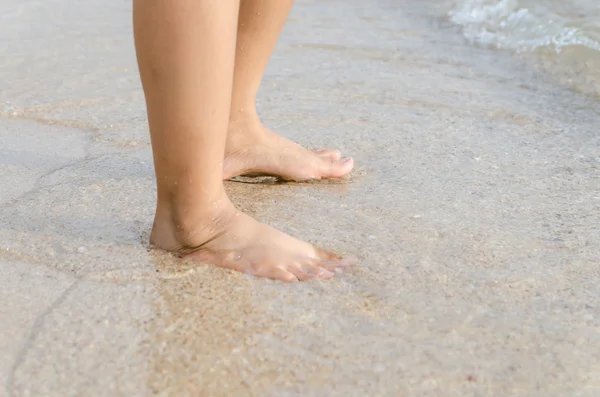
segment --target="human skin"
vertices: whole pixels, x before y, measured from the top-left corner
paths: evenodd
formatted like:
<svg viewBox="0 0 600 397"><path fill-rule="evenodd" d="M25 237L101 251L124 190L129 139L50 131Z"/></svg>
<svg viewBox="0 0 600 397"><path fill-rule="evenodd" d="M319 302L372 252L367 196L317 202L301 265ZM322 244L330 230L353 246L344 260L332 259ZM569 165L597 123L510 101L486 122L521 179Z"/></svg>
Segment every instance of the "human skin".
<svg viewBox="0 0 600 397"><path fill-rule="evenodd" d="M260 223L237 210L226 195L223 184L224 157L231 125L238 119L231 116L238 15L240 8L239 0L134 0L134 34L140 74L145 94L157 184L157 208L150 241L154 246L206 263L233 269L254 275L290 281L332 277L346 263L343 259ZM329 162L335 161L336 153L313 155ZM250 5L241 8L244 13L257 11Z"/></svg>
<svg viewBox="0 0 600 397"><path fill-rule="evenodd" d="M224 166L224 180L238 175L259 174L274 175L283 179L300 181L310 179L333 178L341 177L349 173L353 167L352 158L342 158L339 151L332 150L310 151L278 135L264 126L261 122L257 112L256 101L258 90L270 57L293 4L294 0L241 0L239 14L230 119L226 143Z"/></svg>

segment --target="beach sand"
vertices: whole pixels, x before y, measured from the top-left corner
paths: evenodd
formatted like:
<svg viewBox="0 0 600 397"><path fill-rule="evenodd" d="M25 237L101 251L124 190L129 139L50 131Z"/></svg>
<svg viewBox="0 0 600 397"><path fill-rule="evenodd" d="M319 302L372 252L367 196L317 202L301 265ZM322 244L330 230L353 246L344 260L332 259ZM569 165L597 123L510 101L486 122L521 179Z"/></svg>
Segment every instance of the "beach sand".
<svg viewBox="0 0 600 397"><path fill-rule="evenodd" d="M179 261L147 247L155 200L155 186L145 112L132 43L129 2L34 0L19 2L0 0L0 176L0 325L0 396L471 396L600 396L600 144L598 103L559 86L508 53L469 47L458 34L428 18L415 0L357 2L304 0L297 2L269 67L260 95L260 111L267 126L307 146L337 148L354 157L357 166L352 176L340 181L300 184L227 182L227 188L237 206L262 221L339 253L358 256L361 264L330 281L288 285L217 268Z"/></svg>

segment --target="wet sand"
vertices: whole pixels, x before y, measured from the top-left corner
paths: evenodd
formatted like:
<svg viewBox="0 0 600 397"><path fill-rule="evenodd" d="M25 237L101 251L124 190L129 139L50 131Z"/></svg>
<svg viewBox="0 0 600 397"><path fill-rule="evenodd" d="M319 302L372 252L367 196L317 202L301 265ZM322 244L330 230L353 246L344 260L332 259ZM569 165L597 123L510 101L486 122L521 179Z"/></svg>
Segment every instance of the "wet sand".
<svg viewBox="0 0 600 397"><path fill-rule="evenodd" d="M0 396L365 396L598 396L600 391L600 145L597 103L557 86L509 54L473 48L426 17L416 1L344 2L298 1L282 37L261 91L260 108L265 122L275 130L310 147L336 147L353 156L358 167L352 177L335 183L295 184L226 183L236 205L260 220L340 253L358 256L362 264L331 281L288 285L187 262L147 249L155 192L149 140L132 44L128 2L0 1L0 34L4 57L0 58L0 272Z"/></svg>

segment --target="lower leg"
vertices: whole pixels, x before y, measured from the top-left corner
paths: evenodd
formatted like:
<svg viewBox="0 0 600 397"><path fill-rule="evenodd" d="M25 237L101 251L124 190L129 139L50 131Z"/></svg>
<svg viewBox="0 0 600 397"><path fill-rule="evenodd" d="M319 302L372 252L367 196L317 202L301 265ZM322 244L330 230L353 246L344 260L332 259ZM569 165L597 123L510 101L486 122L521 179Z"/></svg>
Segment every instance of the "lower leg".
<svg viewBox="0 0 600 397"><path fill-rule="evenodd" d="M193 227L205 217L211 217L211 205L217 201L219 207L227 205L228 201L224 192L221 179L221 164L225 146L227 122L231 97L228 90L232 85L231 75L233 71L237 1L224 1L218 6L202 0L134 0L134 31L137 57L146 100L157 182L157 216L172 219L179 230L174 231L178 236L177 240L194 239L181 233ZM176 241L168 242L161 238L161 244L176 249Z"/></svg>
<svg viewBox="0 0 600 397"><path fill-rule="evenodd" d="M236 56L233 85L231 111L231 121L240 120L256 116L257 112L256 105L256 98L262 78L283 26L293 5L294 0L240 0L240 6L237 35Z"/></svg>
<svg viewBox="0 0 600 397"><path fill-rule="evenodd" d="M312 152L274 133L263 126L258 116L256 106L256 96L269 59L292 6L294 0L241 0L240 7L230 121L226 150L224 169L225 179L238 175L253 173L271 174L294 180L316 179L343 176L352 170L352 159L340 160L340 153L336 151L328 151Z"/></svg>
<svg viewBox="0 0 600 397"><path fill-rule="evenodd" d="M255 221L235 209L224 192L222 181L222 163L229 117L235 48L238 2L233 0L212 1L208 0L134 0L134 33L139 66L146 99L156 174L158 195L157 210L150 241L156 246L186 256L192 256L202 261L262 276L291 280L332 276L324 267L337 258Z"/></svg>

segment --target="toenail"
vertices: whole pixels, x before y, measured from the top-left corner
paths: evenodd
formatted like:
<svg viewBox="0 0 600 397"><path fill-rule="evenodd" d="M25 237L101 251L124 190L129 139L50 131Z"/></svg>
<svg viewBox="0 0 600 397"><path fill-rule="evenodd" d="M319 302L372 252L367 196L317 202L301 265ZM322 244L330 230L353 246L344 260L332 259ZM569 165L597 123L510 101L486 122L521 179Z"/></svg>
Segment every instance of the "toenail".
<svg viewBox="0 0 600 397"><path fill-rule="evenodd" d="M342 158L341 161L341 162L345 164L346 163L352 160L352 158L350 157L344 157L346 158Z"/></svg>

